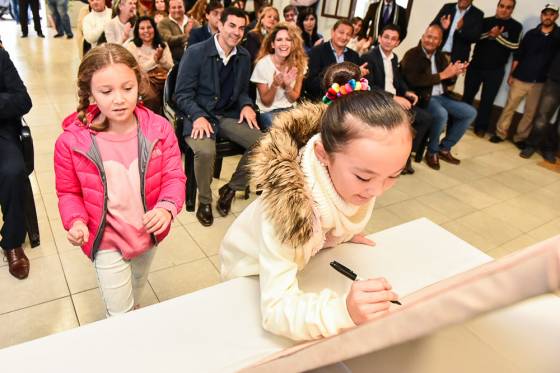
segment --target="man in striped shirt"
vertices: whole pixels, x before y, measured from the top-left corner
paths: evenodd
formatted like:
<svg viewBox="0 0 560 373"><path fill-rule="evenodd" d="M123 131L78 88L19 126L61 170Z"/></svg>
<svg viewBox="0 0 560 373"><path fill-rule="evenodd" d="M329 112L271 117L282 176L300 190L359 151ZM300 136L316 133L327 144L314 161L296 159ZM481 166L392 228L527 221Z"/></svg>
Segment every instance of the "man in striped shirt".
<svg viewBox="0 0 560 373"><path fill-rule="evenodd" d="M504 76L505 68L511 53L519 48L522 30L522 25L511 17L516 4L516 0L499 0L495 16L484 18L482 35L476 44L472 60L466 73L463 101L471 105L482 84L482 89L477 118L474 123L474 131L477 136L483 137L488 129L490 117L494 101L498 92Z"/></svg>

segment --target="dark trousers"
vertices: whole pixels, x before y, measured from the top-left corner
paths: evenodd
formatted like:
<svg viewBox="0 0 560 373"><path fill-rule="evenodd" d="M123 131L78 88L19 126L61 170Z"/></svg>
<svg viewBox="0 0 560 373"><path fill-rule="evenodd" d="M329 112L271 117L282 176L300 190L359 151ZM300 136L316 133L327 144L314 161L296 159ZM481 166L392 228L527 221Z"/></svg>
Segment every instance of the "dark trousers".
<svg viewBox="0 0 560 373"><path fill-rule="evenodd" d="M533 124L533 128L526 142L530 146L534 148L539 148L544 151L556 151L558 144L558 131L560 124L560 116L559 114L554 124L550 122L556 110L560 107L560 83L549 80L547 80L544 85L539 103Z"/></svg>
<svg viewBox="0 0 560 373"><path fill-rule="evenodd" d="M412 110L412 114L414 115L413 127L415 131L415 135L412 147L412 151L415 152L423 151L423 149L419 149L430 130L431 126L433 122L433 118L431 114L426 110L415 106Z"/></svg>
<svg viewBox="0 0 560 373"><path fill-rule="evenodd" d="M482 84L482 89L480 103L478 109L478 113L474 123L475 130L480 131L487 131L489 124L494 101L501 85L504 75L504 68L489 70L485 70L469 67L465 79L465 83L463 101L471 105Z"/></svg>
<svg viewBox="0 0 560 373"><path fill-rule="evenodd" d="M3 129L0 133L0 205L4 222L0 232L2 238L0 241L0 247L6 250L12 249L21 246L25 240L26 230L26 225L24 209L24 202L26 175L23 156L20 146L20 142L17 133Z"/></svg>
<svg viewBox="0 0 560 373"><path fill-rule="evenodd" d="M42 34L39 11L39 0L19 0L19 12L20 22L22 34L27 35L28 33L28 6L30 6L33 17L34 28L37 34Z"/></svg>

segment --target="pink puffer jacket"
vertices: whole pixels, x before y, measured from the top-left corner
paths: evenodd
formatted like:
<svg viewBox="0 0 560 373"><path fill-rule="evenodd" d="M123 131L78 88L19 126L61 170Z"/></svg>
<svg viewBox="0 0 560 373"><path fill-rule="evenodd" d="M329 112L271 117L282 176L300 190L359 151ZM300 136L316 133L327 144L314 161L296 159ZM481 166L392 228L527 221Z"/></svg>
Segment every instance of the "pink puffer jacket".
<svg viewBox="0 0 560 373"><path fill-rule="evenodd" d="M56 189L59 200L58 206L64 228L68 231L77 219L83 220L88 227L90 235L89 240L81 247L84 253L93 260L102 238L107 210L107 184L100 154L95 143L96 132L90 129L77 119L77 112L63 120L63 132L56 142L54 158L56 181ZM181 163L181 155L173 129L166 119L140 105L134 110L139 124L138 142L139 160L142 197L146 211L162 206L169 208L174 217L184 204L186 179ZM88 109L88 118L93 118L100 112L96 105L91 105ZM156 244L168 234L169 228L155 238Z"/></svg>

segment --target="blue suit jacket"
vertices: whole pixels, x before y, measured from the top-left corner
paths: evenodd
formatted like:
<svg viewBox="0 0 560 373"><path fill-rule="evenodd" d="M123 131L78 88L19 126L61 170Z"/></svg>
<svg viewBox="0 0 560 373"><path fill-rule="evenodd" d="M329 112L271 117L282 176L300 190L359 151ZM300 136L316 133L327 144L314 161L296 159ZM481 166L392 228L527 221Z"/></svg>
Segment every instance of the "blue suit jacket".
<svg viewBox="0 0 560 373"><path fill-rule="evenodd" d="M178 109L184 116L184 135L191 135L193 122L200 117L207 117L217 133L219 121L214 111L220 96L219 65L223 63L215 46L214 38L210 38L205 41L196 44L190 47L185 51L180 63L175 90L175 99ZM233 106L230 112L223 114L227 117L238 118L241 110L245 106L253 106L253 102L248 95L248 88L251 70L249 53L242 46L237 46L237 54L227 63L234 63L233 72L235 81L233 93L231 99Z"/></svg>
<svg viewBox="0 0 560 373"><path fill-rule="evenodd" d="M206 24L201 27L191 30L191 31L188 42L188 47L211 38L212 35L208 28Z"/></svg>

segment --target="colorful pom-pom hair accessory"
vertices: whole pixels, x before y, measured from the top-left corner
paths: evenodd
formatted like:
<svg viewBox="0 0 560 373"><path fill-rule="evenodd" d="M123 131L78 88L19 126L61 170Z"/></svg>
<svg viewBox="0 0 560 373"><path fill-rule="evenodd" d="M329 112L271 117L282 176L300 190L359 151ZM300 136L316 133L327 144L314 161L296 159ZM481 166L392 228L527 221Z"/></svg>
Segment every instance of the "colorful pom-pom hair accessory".
<svg viewBox="0 0 560 373"><path fill-rule="evenodd" d="M328 89L321 101L326 104L330 104L339 97L343 96L355 91L369 91L370 87L367 79L362 78L358 81L352 79L347 83L343 85L339 85L338 83L333 83Z"/></svg>

